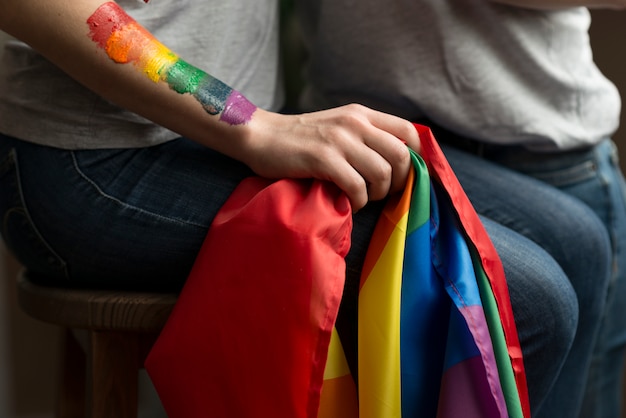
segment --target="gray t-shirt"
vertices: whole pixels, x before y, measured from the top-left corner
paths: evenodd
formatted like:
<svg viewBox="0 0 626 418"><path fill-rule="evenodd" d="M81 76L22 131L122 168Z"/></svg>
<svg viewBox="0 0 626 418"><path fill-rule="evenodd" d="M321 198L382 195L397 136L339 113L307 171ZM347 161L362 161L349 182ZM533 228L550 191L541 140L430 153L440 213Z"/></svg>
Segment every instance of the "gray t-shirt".
<svg viewBox="0 0 626 418"><path fill-rule="evenodd" d="M278 72L278 6L276 0L153 0L148 3L136 0L117 0L119 4L136 20L179 57L224 82L242 93L258 107L276 111L281 105L283 92ZM41 144L73 149L145 147L173 139L179 135L108 102L76 82L28 46L18 41L10 41L6 46L0 65L0 133ZM85 37L90 32L85 23Z"/></svg>
<svg viewBox="0 0 626 418"><path fill-rule="evenodd" d="M617 88L604 77L593 62L588 33L590 14L586 8L573 8L550 12L529 10L491 3L487 0L301 0L299 6L305 41L310 49L310 60L307 72L309 82L302 99L303 108L310 110L357 102L410 119L426 118L460 134L490 143L521 144L536 150L550 151L586 146L612 134L618 127L621 103Z"/></svg>

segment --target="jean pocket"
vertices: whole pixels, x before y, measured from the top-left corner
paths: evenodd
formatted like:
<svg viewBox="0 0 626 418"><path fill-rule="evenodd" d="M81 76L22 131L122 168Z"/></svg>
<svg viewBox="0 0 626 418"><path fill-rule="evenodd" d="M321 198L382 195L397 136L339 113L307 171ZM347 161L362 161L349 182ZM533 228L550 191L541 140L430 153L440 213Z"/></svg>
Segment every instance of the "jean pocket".
<svg viewBox="0 0 626 418"><path fill-rule="evenodd" d="M68 271L66 262L60 257L42 236L33 221L23 198L22 185L20 180L17 150L13 147L0 162L0 214L3 218L0 232L6 245L17 259L28 269L34 273L44 274L56 279L68 279Z"/></svg>

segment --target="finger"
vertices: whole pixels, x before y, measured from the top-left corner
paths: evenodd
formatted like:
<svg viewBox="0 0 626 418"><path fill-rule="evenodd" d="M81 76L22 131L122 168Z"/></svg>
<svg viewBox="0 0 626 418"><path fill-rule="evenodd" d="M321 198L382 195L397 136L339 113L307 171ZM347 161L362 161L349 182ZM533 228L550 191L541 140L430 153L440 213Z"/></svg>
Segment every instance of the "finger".
<svg viewBox="0 0 626 418"><path fill-rule="evenodd" d="M418 153L421 151L421 147L419 135L414 125L410 122L402 118L392 115L369 109L368 119L372 125L386 132L405 143L410 148Z"/></svg>
<svg viewBox="0 0 626 418"><path fill-rule="evenodd" d="M374 149L366 145L358 147L347 157L348 161L364 179L368 193L368 200L380 200L384 198L389 194L391 187L393 175L393 169L391 163L382 155Z"/></svg>
<svg viewBox="0 0 626 418"><path fill-rule="evenodd" d="M334 160L328 160L325 167L320 167L320 171L326 174L316 177L325 180L330 181L336 184L341 190L345 192L349 199L354 212L356 212L365 206L369 200L366 180L348 161L342 158Z"/></svg>
<svg viewBox="0 0 626 418"><path fill-rule="evenodd" d="M333 142L337 147L337 156L342 157L360 174L366 184L368 195L368 200L381 200L389 194L395 169L396 167L401 177L403 171L408 171L401 165L408 165L401 162L402 158L408 159L408 148L391 135L372 126L365 118L361 121L353 124L358 128L349 133L343 133L336 136ZM398 184L403 180L399 179Z"/></svg>
<svg viewBox="0 0 626 418"><path fill-rule="evenodd" d="M365 144L381 156L389 166L390 171L389 176L389 187L386 193L395 192L403 189L411 166L411 158L407 146L388 133L381 131L376 135L365 139Z"/></svg>

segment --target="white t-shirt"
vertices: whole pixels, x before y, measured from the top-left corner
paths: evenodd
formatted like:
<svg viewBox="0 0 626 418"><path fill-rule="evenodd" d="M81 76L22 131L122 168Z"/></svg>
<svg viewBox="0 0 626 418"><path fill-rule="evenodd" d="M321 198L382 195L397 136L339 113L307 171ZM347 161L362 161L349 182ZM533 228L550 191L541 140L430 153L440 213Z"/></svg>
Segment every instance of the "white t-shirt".
<svg viewBox="0 0 626 418"><path fill-rule="evenodd" d="M119 4L138 22L145 27L160 41L182 59L241 92L254 104L264 109L277 110L282 104L282 88L279 75L278 34L278 5L276 0L153 0L148 3L135 0L117 0ZM41 144L70 149L145 147L173 139L178 135L139 116L111 104L76 82L28 46L18 41L8 41L0 64L0 133ZM85 37L90 32L85 22Z"/></svg>
<svg viewBox="0 0 626 418"><path fill-rule="evenodd" d="M602 75L593 61L588 34L590 15L586 8L573 8L549 12L524 9L492 3L486 0L301 0L298 6L305 41L310 49L310 60L307 70L308 82L301 105L310 110L357 102L413 120L425 118L459 134L485 142L503 144L522 144L531 149L549 151L587 146L611 135L618 127L621 102L617 88Z"/></svg>

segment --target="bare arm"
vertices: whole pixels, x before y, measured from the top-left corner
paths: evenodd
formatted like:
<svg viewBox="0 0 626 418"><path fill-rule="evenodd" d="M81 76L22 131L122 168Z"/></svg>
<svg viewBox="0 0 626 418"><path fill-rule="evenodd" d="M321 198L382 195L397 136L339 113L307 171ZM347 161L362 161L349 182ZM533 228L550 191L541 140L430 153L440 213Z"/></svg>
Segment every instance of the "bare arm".
<svg viewBox="0 0 626 418"><path fill-rule="evenodd" d="M584 7L602 9L626 9L626 0L490 0L492 2L533 9L549 10L560 9L571 7Z"/></svg>
<svg viewBox="0 0 626 418"><path fill-rule="evenodd" d="M369 200L380 199L403 186L410 166L410 159L406 147L396 138L403 138L413 149L419 149L419 138L410 124L402 119L360 106L350 106L304 115L282 115L258 109L242 95L204 71L190 66L159 42L121 9L116 3L99 0L0 0L0 29L29 44L75 79L104 98L202 144L244 162L261 175L274 178L289 177L303 178L312 177L334 182L348 194L356 211Z"/></svg>

